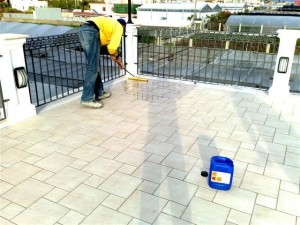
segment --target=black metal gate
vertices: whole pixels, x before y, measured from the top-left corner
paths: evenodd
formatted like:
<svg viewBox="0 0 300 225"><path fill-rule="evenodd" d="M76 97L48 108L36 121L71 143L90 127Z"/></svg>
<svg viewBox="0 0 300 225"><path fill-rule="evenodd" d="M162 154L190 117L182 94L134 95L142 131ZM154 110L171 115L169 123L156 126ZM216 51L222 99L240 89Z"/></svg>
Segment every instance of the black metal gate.
<svg viewBox="0 0 300 225"><path fill-rule="evenodd" d="M160 77L194 81L195 82L201 82L230 85L247 86L266 90L271 87L279 44L279 38L275 35L233 33L198 31L187 29L176 29L138 28L138 41L138 64L140 73Z"/></svg>
<svg viewBox="0 0 300 225"><path fill-rule="evenodd" d="M85 71L86 63L86 58L80 43L78 33L32 38L28 38L24 46L25 59L27 71L29 78L29 86L31 101L33 105L40 106L47 103L70 95L82 91L83 75ZM100 71L103 83L121 76L117 66L111 61L109 56L101 55L100 60Z"/></svg>

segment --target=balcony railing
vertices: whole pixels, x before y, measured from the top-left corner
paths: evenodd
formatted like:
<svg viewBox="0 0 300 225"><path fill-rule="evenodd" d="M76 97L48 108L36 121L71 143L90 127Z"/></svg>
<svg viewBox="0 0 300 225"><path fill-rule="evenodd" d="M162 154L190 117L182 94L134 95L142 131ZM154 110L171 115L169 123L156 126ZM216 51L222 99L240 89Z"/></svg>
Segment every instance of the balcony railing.
<svg viewBox="0 0 300 225"><path fill-rule="evenodd" d="M32 38L27 39L24 45L25 60L28 74L29 76L29 86L32 105L40 106L47 103L70 95L81 91L83 82L83 75L86 69L86 58L81 46L78 35L79 34L76 33L70 34L42 37ZM109 57L105 55L101 55L100 60L100 71L103 82L106 82L122 76L117 66L111 61Z"/></svg>
<svg viewBox="0 0 300 225"><path fill-rule="evenodd" d="M186 29L168 29L138 28L139 42L139 69L142 74L147 74L158 77L178 79L209 83L233 85L252 87L267 90L271 86L279 43L279 40L276 35L268 35L212 32L198 31Z"/></svg>
<svg viewBox="0 0 300 225"><path fill-rule="evenodd" d="M275 35L240 33L212 32L187 29L140 27L138 31L137 64L138 73L144 75L164 78L227 85L252 87L263 90L268 90L272 84L279 44L279 38ZM24 46L25 60L30 82L30 92L31 100L34 105L39 106L55 100L81 91L86 64L86 59L78 38L78 33L55 36L28 38ZM116 65L105 55L100 56L100 71L104 83L123 76ZM290 84L291 92L300 93L300 51L296 49L291 75ZM126 60L125 43L125 36L122 41L123 60Z"/></svg>

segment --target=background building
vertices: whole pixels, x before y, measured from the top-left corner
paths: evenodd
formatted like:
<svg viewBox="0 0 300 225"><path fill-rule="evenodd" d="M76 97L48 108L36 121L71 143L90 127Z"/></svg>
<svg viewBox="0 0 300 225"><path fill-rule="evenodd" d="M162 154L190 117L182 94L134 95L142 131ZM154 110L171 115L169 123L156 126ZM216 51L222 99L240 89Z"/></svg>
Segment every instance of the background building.
<svg viewBox="0 0 300 225"><path fill-rule="evenodd" d="M26 11L30 8L28 7L48 7L48 2L45 0L21 0L23 1L17 0L10 0L11 7L22 11Z"/></svg>

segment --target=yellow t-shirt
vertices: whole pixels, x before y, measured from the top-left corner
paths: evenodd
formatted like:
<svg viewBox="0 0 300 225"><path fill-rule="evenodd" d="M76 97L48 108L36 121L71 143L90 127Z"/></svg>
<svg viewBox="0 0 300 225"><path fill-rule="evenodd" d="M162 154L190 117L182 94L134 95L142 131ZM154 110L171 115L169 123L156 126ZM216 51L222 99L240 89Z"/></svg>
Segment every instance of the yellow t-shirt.
<svg viewBox="0 0 300 225"><path fill-rule="evenodd" d="M106 45L109 53L111 55L117 56L118 54L117 50L120 44L123 33L123 28L121 24L116 20L109 17L106 17L101 16L97 17L91 18L91 22L92 20L99 28L101 45Z"/></svg>

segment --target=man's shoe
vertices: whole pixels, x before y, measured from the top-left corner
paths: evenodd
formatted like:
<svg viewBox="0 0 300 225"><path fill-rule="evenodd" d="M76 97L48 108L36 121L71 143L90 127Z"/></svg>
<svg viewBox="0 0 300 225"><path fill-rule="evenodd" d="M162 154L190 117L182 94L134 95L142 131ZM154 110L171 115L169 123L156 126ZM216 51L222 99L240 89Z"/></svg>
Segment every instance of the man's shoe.
<svg viewBox="0 0 300 225"><path fill-rule="evenodd" d="M87 107L96 109L104 107L103 106L103 104L99 102L89 101L91 102L81 102L81 104L83 107Z"/></svg>
<svg viewBox="0 0 300 225"><path fill-rule="evenodd" d="M105 92L103 92L103 95L96 98L95 99L97 102L103 100L101 99L109 98L111 95L111 93Z"/></svg>

